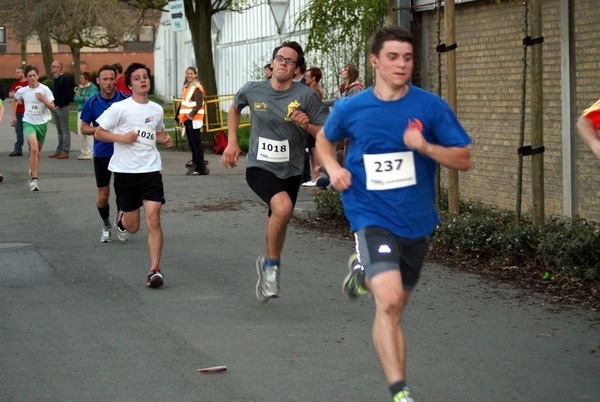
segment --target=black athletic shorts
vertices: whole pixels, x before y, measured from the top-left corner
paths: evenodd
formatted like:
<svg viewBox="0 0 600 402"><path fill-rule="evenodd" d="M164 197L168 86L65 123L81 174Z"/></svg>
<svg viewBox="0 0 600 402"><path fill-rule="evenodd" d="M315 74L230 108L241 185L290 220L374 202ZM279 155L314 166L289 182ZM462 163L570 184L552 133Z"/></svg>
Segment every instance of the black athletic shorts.
<svg viewBox="0 0 600 402"><path fill-rule="evenodd" d="M359 262L365 268L365 273L369 279L382 272L392 270L400 270L404 291L412 291L415 287L420 276L424 258L429 246L430 236L425 236L413 239L406 238L398 236L386 229L380 227L370 226L359 230L354 233Z"/></svg>
<svg viewBox="0 0 600 402"><path fill-rule="evenodd" d="M111 157L94 157L94 169L97 186L99 188L109 186L112 172L108 168Z"/></svg>
<svg viewBox="0 0 600 402"><path fill-rule="evenodd" d="M257 167L251 167L246 169L246 180L251 189L269 206L268 216L271 216L270 201L273 196L283 191L287 193L291 200L293 206L295 206L297 196L301 182L301 175L295 176L283 179L280 179L271 172Z"/></svg>
<svg viewBox="0 0 600 402"><path fill-rule="evenodd" d="M119 207L125 212L133 211L140 208L143 204L142 200L155 201L165 203L163 186L161 172L157 172L141 173L115 173L114 184L115 193L117 198Z"/></svg>

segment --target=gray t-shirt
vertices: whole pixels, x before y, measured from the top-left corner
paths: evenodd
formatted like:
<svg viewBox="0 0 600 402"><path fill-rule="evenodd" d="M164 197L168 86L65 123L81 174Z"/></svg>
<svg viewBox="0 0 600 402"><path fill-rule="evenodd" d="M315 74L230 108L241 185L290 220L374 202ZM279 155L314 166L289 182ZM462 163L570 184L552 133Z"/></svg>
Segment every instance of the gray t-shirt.
<svg viewBox="0 0 600 402"><path fill-rule="evenodd" d="M304 163L304 150L308 133L297 125L291 118L291 113L295 108L305 112L308 116L312 125L323 126L329 113L327 107L322 103L315 91L305 85L293 82L291 87L284 91L277 91L273 89L269 80L246 83L237 93L234 100L237 109L240 113L245 107L249 106L251 110L251 130L246 167L258 167L271 172L281 179L301 175Z"/></svg>

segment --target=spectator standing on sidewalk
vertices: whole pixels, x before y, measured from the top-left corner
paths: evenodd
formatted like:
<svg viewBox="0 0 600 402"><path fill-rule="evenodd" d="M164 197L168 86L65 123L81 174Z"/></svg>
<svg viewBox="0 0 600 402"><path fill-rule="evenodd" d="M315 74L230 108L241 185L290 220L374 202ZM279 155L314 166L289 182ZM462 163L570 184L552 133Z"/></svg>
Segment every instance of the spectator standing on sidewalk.
<svg viewBox="0 0 600 402"><path fill-rule="evenodd" d="M13 151L8 156L23 156L22 150L24 142L23 130L23 126L24 104L22 100L17 103L16 115L16 120L13 125L15 128L16 140ZM13 98L16 91L21 88L29 85L24 73L24 67L17 67L15 74L16 80L11 86L9 92L9 96Z"/></svg>
<svg viewBox="0 0 600 402"><path fill-rule="evenodd" d="M113 66L116 69L117 73L116 89L121 92L128 95L131 95L132 93L129 88L125 85L125 78L123 75L123 68L121 64L119 63L114 63Z"/></svg>
<svg viewBox="0 0 600 402"><path fill-rule="evenodd" d="M63 66L61 62L54 60L51 65L52 74L54 75L52 92L53 92L55 103L55 108L53 113L54 119L58 134L58 145L56 151L48 156L51 158L62 159L69 158L71 142L69 123L70 103L73 101L75 85L73 81L62 72Z"/></svg>
<svg viewBox="0 0 600 402"><path fill-rule="evenodd" d="M80 154L77 159L80 160L93 160L93 137L91 136L82 134L81 129L81 116L84 104L87 100L89 98L98 92L98 87L92 83L92 77L87 71L80 74L79 80L80 84L75 90L74 100L78 105L78 113L77 117L78 127L78 133L81 144L81 149Z"/></svg>

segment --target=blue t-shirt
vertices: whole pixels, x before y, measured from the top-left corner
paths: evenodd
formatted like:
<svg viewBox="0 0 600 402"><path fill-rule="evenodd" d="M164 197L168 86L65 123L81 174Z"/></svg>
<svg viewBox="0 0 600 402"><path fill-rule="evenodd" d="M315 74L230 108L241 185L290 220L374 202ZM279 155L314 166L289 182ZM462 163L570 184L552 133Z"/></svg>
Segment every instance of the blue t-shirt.
<svg viewBox="0 0 600 402"><path fill-rule="evenodd" d="M325 136L331 143L346 138L350 139L344 167L350 171L352 183L350 188L342 192L344 210L353 231L369 226L384 227L400 237L415 238L431 234L439 219L434 206L436 162L429 157L407 148L403 140L403 134L409 124L416 125L428 142L446 147L465 147L472 141L446 102L437 96L409 84L409 89L405 96L396 101L383 101L374 96L372 87L352 97L337 101L324 127ZM414 164L413 178L415 182L399 188L376 190L367 190L367 176L364 159L373 157L380 161L367 164L386 170L399 169L403 161L398 159L386 165L385 154L409 152L407 162L412 157Z"/></svg>
<svg viewBox="0 0 600 402"><path fill-rule="evenodd" d="M81 120L94 127L99 126L96 122L97 118L114 103L127 99L130 96L119 91L115 91L115 94L112 99L108 99L103 98L101 92L96 93L95 95L87 99L81 112ZM109 143L100 141L94 138L94 146L93 153L94 157L112 157L114 150L114 146L112 142Z"/></svg>

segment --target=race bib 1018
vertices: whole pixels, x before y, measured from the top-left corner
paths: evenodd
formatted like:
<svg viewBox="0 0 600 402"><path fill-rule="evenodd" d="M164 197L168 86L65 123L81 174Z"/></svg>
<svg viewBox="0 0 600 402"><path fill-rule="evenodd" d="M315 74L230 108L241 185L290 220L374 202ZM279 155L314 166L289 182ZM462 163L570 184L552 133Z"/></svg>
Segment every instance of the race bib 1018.
<svg viewBox="0 0 600 402"><path fill-rule="evenodd" d="M267 139L259 136L259 140L257 154L257 160L280 163L289 161L289 144L288 140L279 141Z"/></svg>

